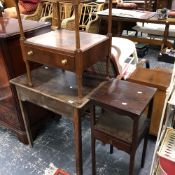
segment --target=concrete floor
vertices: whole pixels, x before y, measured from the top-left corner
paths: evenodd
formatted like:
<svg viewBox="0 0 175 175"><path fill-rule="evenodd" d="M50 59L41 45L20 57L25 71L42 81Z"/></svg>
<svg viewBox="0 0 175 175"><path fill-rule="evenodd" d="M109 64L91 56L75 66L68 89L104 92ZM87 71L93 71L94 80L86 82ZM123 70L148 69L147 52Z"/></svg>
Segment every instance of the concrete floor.
<svg viewBox="0 0 175 175"><path fill-rule="evenodd" d="M74 155L73 134L73 127L72 123L68 120L63 118L59 120L56 117L52 120L48 120L42 127L42 129L34 142L33 148L23 144L18 141L13 133L6 129L2 127L0 129L0 175L44 175L48 169L51 169L51 166L61 168L68 172L72 175L75 174L75 159ZM114 152L111 156L109 153L109 145L105 145L98 141L96 146L97 158L97 174L102 175L128 175L129 156L124 152L114 149ZM84 175L91 175L91 171L90 136L90 126L89 119L84 118L82 122L83 138L83 165ZM149 139L147 152L145 166L144 168L140 169L140 164L142 149L142 142L138 149L135 161L136 163L136 174L143 175L148 175L150 169L152 156L154 148L155 139L151 137Z"/></svg>
<svg viewBox="0 0 175 175"><path fill-rule="evenodd" d="M61 168L68 172L72 175L75 174L75 160L74 153L73 132L73 128L72 123L68 120L63 118L59 120L58 118L54 118L53 120L49 120L43 125L37 138L35 139L33 148L30 147L19 142L16 137L11 131L4 128L5 127L0 127L0 175L46 175L49 170L54 169L54 167ZM109 145L104 145L100 142L97 142L96 150L97 154L97 175L128 175L129 156L125 153L114 148L114 152L111 156L109 153ZM91 175L91 170L90 137L90 124L88 118L84 118L82 122L83 150L83 167L84 175ZM135 174L144 175L148 175L149 173L155 142L155 138L151 137L149 139L146 158L145 167L141 169L140 164L142 148L142 142L138 149L135 161L136 162L135 167ZM158 51L152 48L146 58L150 59L151 67L165 67L170 68L173 66L169 64L159 63L156 61Z"/></svg>

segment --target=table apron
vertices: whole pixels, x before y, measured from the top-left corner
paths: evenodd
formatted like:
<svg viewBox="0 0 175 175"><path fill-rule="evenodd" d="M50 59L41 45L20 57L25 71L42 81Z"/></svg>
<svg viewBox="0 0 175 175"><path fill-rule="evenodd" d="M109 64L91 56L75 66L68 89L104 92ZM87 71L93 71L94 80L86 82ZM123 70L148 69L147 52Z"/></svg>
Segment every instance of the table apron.
<svg viewBox="0 0 175 175"><path fill-rule="evenodd" d="M73 120L74 110L75 107L72 106L59 100L54 99L47 96L42 95L36 92L31 91L23 88L21 87L17 87L16 85L17 92L18 90L19 97L21 101L27 101L42 107L51 111L58 114L64 115L64 116Z"/></svg>

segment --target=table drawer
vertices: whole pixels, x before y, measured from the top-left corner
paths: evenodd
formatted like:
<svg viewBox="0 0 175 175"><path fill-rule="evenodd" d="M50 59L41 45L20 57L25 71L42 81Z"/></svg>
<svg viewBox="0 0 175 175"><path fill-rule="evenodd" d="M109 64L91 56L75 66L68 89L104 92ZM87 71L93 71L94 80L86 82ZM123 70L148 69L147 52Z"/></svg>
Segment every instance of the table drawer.
<svg viewBox="0 0 175 175"><path fill-rule="evenodd" d="M62 68L66 70L75 71L75 60L74 56L70 55L66 55L50 51L46 50L38 49L26 46L25 47L27 60L34 61L32 62L37 62L43 64L45 64L51 66Z"/></svg>

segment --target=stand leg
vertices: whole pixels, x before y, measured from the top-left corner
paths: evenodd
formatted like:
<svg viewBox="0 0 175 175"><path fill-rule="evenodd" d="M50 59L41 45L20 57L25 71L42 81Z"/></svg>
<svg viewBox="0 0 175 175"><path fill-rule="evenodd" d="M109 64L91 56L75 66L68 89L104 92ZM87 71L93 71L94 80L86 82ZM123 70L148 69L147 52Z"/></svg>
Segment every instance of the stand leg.
<svg viewBox="0 0 175 175"><path fill-rule="evenodd" d="M30 68L29 61L26 60L25 62L26 66L27 73L28 83L31 88L32 86L32 81Z"/></svg>
<svg viewBox="0 0 175 175"><path fill-rule="evenodd" d="M21 111L24 123L27 136L27 137L30 147L33 147L33 140L31 131L30 126L30 121L28 117L27 113L23 104L20 98L20 96L17 90L17 93L19 101Z"/></svg>
<svg viewBox="0 0 175 175"><path fill-rule="evenodd" d="M80 114L78 110L79 109L74 108L73 125L74 123L74 139L75 149L76 165L76 173L77 175L81 175L83 174L82 165L82 142L81 127L81 123Z"/></svg>

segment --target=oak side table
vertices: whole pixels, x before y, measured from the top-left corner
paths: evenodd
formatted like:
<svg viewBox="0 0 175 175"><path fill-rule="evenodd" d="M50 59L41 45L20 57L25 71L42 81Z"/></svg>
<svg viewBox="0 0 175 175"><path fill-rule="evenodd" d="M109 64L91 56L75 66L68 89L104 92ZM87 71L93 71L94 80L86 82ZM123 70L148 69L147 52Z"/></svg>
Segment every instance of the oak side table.
<svg viewBox="0 0 175 175"><path fill-rule="evenodd" d="M31 130L29 126L30 124L30 119L23 103L28 102L32 103L49 110L57 114L61 114L64 117L66 117L72 120L74 128L74 135L75 151L76 167L76 171L77 175L82 175L82 151L81 128L81 117L86 111L89 107L88 106L89 102L88 95L93 88L84 87L84 97L80 99L77 95L78 87L76 83L76 76L74 73L67 71L63 71L62 69L46 67L42 67L32 71L33 87L29 87L27 83L26 74L19 77L15 78L10 81L16 88L21 109L26 131L27 131L28 141L32 147L33 141L31 135Z"/></svg>

